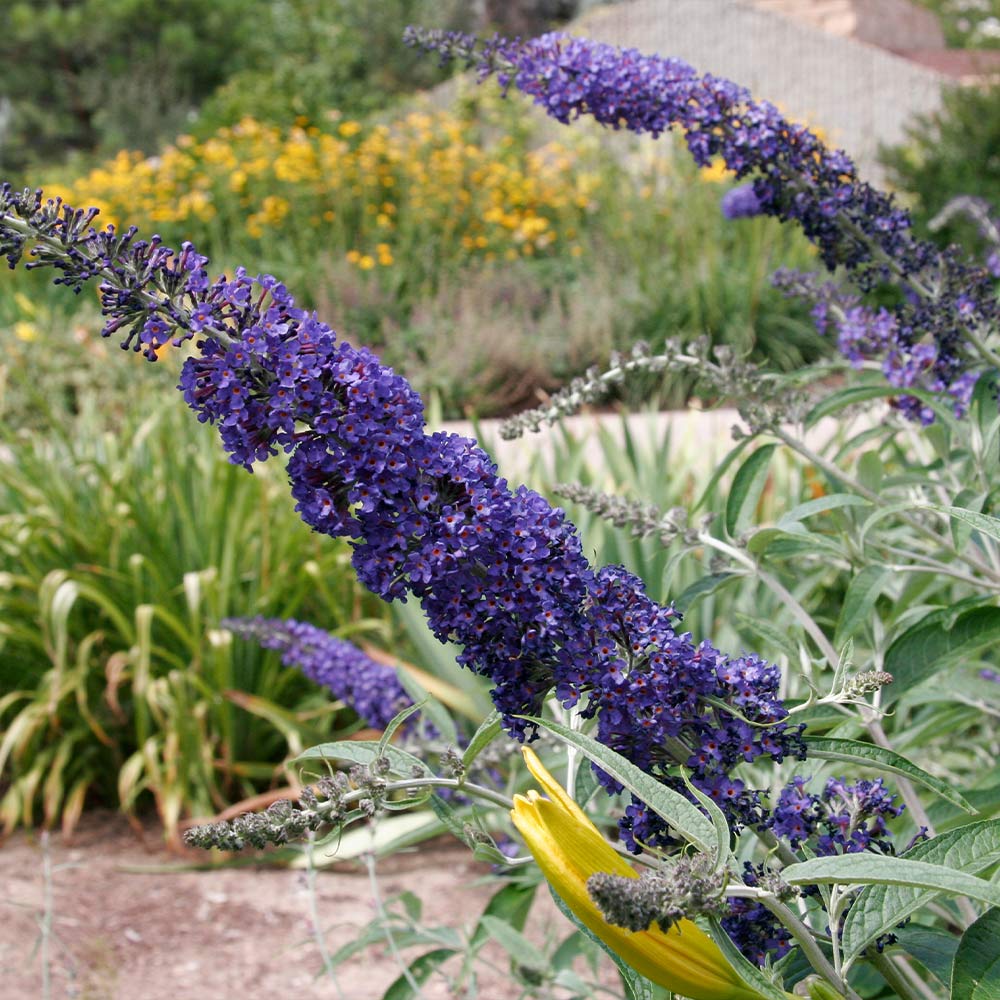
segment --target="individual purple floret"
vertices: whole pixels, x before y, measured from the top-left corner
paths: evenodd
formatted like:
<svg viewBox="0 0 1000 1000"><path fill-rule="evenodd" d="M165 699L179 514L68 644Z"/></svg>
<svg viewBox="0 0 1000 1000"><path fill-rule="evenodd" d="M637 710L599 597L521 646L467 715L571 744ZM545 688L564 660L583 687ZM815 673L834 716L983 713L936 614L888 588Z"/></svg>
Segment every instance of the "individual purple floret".
<svg viewBox="0 0 1000 1000"><path fill-rule="evenodd" d="M854 164L843 151L828 149L811 131L784 118L770 102L755 101L746 89L710 74L699 74L685 62L555 33L525 41L496 38L484 44L469 36L410 28L408 42L438 52L443 59L463 59L483 77L494 74L503 88L516 87L561 123L586 115L608 126L656 136L674 127L682 131L694 160L703 167L719 156L738 178L753 176L752 191L761 213L799 224L828 268L845 267L862 293L888 282L897 282L913 296L894 310L898 333L891 345L901 359L890 370L910 372L911 349L926 340L935 351L922 380L923 387L952 396L956 412L962 413L968 391L970 359L983 357L982 333L995 325L1000 309L989 270L961 259L956 249L941 251L932 244L912 237L910 216L887 196L859 179ZM931 411L911 398L899 408L913 419L926 420Z"/></svg>
<svg viewBox="0 0 1000 1000"><path fill-rule="evenodd" d="M307 677L330 691L334 698L342 701L370 726L382 729L401 711L412 704L412 700L400 683L394 670L374 660L352 643L333 636L318 627L291 619L284 620L258 617L249 619L224 619L221 624L243 639L255 639L263 648L278 651L285 666L297 668Z"/></svg>
<svg viewBox="0 0 1000 1000"><path fill-rule="evenodd" d="M753 184L749 183L732 188L723 196L721 203L721 211L726 218L732 220L754 217L762 213L761 203L756 194Z"/></svg>

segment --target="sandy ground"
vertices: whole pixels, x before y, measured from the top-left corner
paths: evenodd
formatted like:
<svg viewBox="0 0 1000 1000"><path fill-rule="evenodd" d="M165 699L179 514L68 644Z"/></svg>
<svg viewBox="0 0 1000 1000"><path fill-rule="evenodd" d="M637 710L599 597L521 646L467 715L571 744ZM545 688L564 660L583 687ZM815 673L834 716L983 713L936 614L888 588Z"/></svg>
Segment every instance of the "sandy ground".
<svg viewBox="0 0 1000 1000"><path fill-rule="evenodd" d="M321 975L322 961L311 932L310 897L304 872L261 866L194 871L153 872L147 869L180 864L150 836L143 844L121 818L111 814L86 815L69 845L54 833L49 842L52 935L48 947L49 997L94 1000L262 1000L266 998L377 1000L401 970L383 946L371 946L337 968L338 986ZM46 906L45 855L37 836L18 832L0 848L0 1000L22 1000L44 996L39 928ZM480 884L487 870L455 841L442 839L377 863L378 880L384 898L410 889L424 901L424 922L469 929L498 885ZM331 953L352 939L375 915L367 871L355 862L317 873L317 908ZM496 948L489 954L497 968L479 967L479 1000L506 1000L512 996L505 955ZM454 995L443 978L435 977L423 989L425 1000L444 1000ZM547 924L565 923L550 905L533 917ZM559 925L560 938L570 928Z"/></svg>

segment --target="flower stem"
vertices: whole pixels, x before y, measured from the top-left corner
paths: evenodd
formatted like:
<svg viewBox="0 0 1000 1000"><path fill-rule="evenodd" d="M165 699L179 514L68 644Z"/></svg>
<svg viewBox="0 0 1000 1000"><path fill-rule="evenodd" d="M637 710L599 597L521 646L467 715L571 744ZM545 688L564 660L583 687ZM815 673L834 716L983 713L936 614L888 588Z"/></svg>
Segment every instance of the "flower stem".
<svg viewBox="0 0 1000 1000"><path fill-rule="evenodd" d="M791 933L814 969L834 986L848 1000L861 1000L857 993L851 989L846 981L831 964L814 938L809 927L788 907L773 897L761 896L760 901Z"/></svg>
<svg viewBox="0 0 1000 1000"><path fill-rule="evenodd" d="M882 976L900 1000L938 1000L934 993L928 990L922 982L918 988L916 981L904 974L901 967L889 956L883 953L875 952L870 958L871 963Z"/></svg>
<svg viewBox="0 0 1000 1000"><path fill-rule="evenodd" d="M307 833L306 853L306 882L309 905L309 912L312 935L327 975L332 981L338 997L344 1000L344 996L337 978L334 963L327 947L320 920L316 880L316 872L313 853L316 839L314 830Z"/></svg>

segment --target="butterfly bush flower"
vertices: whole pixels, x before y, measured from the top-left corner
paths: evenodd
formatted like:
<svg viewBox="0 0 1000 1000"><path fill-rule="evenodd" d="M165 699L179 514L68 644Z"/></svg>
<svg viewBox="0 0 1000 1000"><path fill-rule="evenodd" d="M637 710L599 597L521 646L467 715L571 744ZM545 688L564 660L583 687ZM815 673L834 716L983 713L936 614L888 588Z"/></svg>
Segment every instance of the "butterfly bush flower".
<svg viewBox="0 0 1000 1000"><path fill-rule="evenodd" d="M796 849L807 843L810 856L826 856L870 851L891 855L897 854L886 822L900 816L906 807L895 805L895 798L885 787L882 779L860 780L850 785L842 778L829 778L819 796L808 792L806 777L794 776L781 791L767 821L773 832ZM782 957L792 948L791 935L761 903L751 898L736 898L729 901L729 914L722 919L722 925L744 955L759 964ZM776 877L766 866L746 862L742 880L749 886L766 885ZM877 944L880 950L886 940L881 938Z"/></svg>
<svg viewBox="0 0 1000 1000"><path fill-rule="evenodd" d="M231 460L249 469L283 450L292 493L301 516L315 531L352 540L354 566L361 581L385 600L418 600L436 637L461 644L460 662L493 683L492 697L509 732L520 740L533 736L533 727L520 716L537 714L549 692L596 720L600 738L678 788L677 768L686 767L736 824L760 821L757 792L730 775L737 763L803 753L798 729L785 724L776 669L754 656L732 659L675 628L680 616L648 598L640 580L617 566L595 571L584 557L579 536L563 512L526 487L510 488L488 455L470 438L426 430L421 399L408 383L366 350L339 340L331 329L296 303L277 278L238 271L210 282L203 258L188 243L176 254L159 243L90 228L93 216L5 186L0 191L0 249L15 266L30 249L30 266L54 265L62 282L75 288L98 276L106 334L123 334L122 345L155 360L163 346L197 336L195 351L183 364L179 387L200 420L215 423ZM634 800L622 821L622 835L631 848L674 843L667 828ZM619 785L601 773L605 787L618 792ZM166 320L171 336L150 318Z"/></svg>
<svg viewBox="0 0 1000 1000"><path fill-rule="evenodd" d="M969 368L976 359L998 360L985 343L998 318L998 302L989 270L961 259L956 249L942 250L911 235L909 215L889 197L859 179L854 164L843 151L828 149L809 129L786 119L770 102L756 101L744 87L710 74L701 74L682 61L553 33L526 41L495 38L483 44L472 36L409 28L409 42L438 52L443 60L463 59L484 77L494 74L505 91L512 86L529 96L552 117L565 124L584 114L605 125L655 137L672 128L679 128L696 163L703 167L719 156L738 179L750 177L756 212L799 224L830 271L841 265L863 293L891 280L905 293L884 341L865 343L866 356L885 357L892 384L904 389L917 387L951 395L956 412L962 415L976 377ZM931 411L905 393L902 411L913 419L926 420ZM729 210L744 215L751 193L730 194Z"/></svg>
<svg viewBox="0 0 1000 1000"><path fill-rule="evenodd" d="M330 691L333 697L344 702L366 723L377 728L385 728L395 715L413 702L399 681L395 670L374 660L352 643L336 637L313 625L291 619L284 620L257 617L250 619L224 619L221 624L243 639L255 639L262 648L279 651L283 665L297 668L307 677Z"/></svg>
<svg viewBox="0 0 1000 1000"><path fill-rule="evenodd" d="M762 207L752 184L744 184L733 188L724 195L721 202L721 210L724 216L730 220L753 217L761 214Z"/></svg>

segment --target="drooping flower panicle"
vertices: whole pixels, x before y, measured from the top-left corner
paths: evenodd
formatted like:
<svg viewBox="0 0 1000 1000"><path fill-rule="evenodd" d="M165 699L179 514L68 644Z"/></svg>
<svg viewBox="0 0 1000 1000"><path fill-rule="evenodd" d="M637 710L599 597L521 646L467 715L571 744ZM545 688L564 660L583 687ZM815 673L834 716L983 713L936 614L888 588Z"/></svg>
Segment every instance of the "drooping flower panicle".
<svg viewBox="0 0 1000 1000"><path fill-rule="evenodd" d="M582 553L580 538L562 511L528 488L510 489L487 454L468 438L425 430L422 402L411 386L368 351L342 341L314 315L297 307L285 286L269 275L251 276L243 269L209 282L204 259L187 243L178 254L153 241L128 243L122 257L114 256L114 231L81 230L78 212L0 187L0 248L15 265L30 247L36 263L54 264L74 285L99 276L107 333L124 332L123 344L153 359L164 346L197 336L196 352L184 362L179 387L200 420L214 422L232 461L250 469L283 449L293 496L303 519L318 532L352 539L354 568L365 585L386 600L417 598L435 635L462 644L461 663L492 681L493 698L510 733L523 740L532 730L519 716L537 714L550 690L567 706L581 703L609 744L676 786L678 767L692 767L694 779L737 823L756 822L756 793L728 775L737 762L802 752L797 729L786 729L776 670L754 656L730 660L711 645L674 630L678 615L647 598L640 580L617 567L594 572ZM672 842L665 826L635 801L623 821L623 833L632 848ZM707 704L707 697L732 706L731 714ZM600 774L608 788L617 791L616 782Z"/></svg>
<svg viewBox="0 0 1000 1000"><path fill-rule="evenodd" d="M384 728L398 713L413 703L392 668L377 662L352 643L334 636L311 624L290 619L271 619L257 617L249 619L224 619L221 624L244 639L255 639L263 648L279 651L283 665L297 668L308 678L328 689L334 698L342 701L366 723L377 728Z"/></svg>
<svg viewBox="0 0 1000 1000"><path fill-rule="evenodd" d="M888 196L859 179L855 165L843 151L828 149L807 127L787 120L772 103L754 100L746 88L710 74L700 74L685 62L555 33L524 41L494 38L484 43L469 35L410 28L409 43L438 52L443 60L458 59L477 69L481 78L494 74L505 91L513 85L561 123L586 115L605 125L655 137L676 126L682 133L696 163L705 168L718 156L737 179L752 178L752 187L728 196L731 215L763 214L798 223L828 268L845 267L863 293L885 282L895 282L906 296L895 310L896 319L891 338L882 346L892 355L891 368L902 373L892 384L951 394L961 415L976 376L968 369L986 332L995 327L1000 311L991 273L986 267L965 261L954 248L944 251L911 235L911 217ZM916 399L904 397L903 412L924 421L929 415Z"/></svg>

